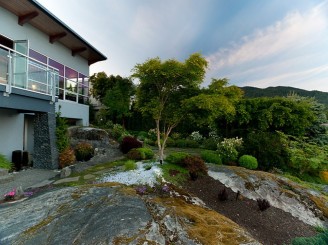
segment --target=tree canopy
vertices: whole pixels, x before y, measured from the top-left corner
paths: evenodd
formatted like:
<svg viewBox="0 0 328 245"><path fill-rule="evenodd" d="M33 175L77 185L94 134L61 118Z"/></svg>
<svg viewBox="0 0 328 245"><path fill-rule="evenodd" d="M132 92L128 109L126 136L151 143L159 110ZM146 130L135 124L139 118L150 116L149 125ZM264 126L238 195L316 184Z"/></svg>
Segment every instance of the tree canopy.
<svg viewBox="0 0 328 245"><path fill-rule="evenodd" d="M100 72L95 74L90 77L90 81L92 85L91 92L92 96L99 100L106 108L106 114L111 117L115 123L117 119L121 119L124 127L124 120L129 114L131 100L131 96L133 96L135 91L135 87L132 81L127 78L123 78L119 75L115 76L111 75L107 76L105 72Z"/></svg>
<svg viewBox="0 0 328 245"><path fill-rule="evenodd" d="M158 57L147 60L145 63L136 65L133 70L133 77L139 79L139 85L137 89L137 105L143 114L150 114L155 121L157 132L158 145L160 153L160 160L162 160L165 145L167 138L171 131L181 120L183 118L184 112L182 108L182 101L195 95L204 78L207 66L207 61L199 53L195 53L183 62L178 61L174 59L170 59L162 62ZM161 130L163 131L164 137L161 143Z"/></svg>

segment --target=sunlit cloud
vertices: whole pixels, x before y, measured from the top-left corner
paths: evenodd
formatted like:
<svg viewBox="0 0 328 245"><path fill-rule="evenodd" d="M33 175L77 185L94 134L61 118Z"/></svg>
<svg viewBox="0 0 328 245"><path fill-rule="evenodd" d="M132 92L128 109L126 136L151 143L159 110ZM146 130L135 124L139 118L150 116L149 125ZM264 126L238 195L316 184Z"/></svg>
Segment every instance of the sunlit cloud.
<svg viewBox="0 0 328 245"><path fill-rule="evenodd" d="M246 62L257 61L282 53L287 50L306 45L311 42L321 37L317 34L325 30L327 27L327 18L318 6L305 14L302 14L296 11L288 14L284 19L278 22L273 25L261 30L256 30L252 35L244 36L239 44L234 44L225 49L221 49L217 52L207 57L210 64L211 69L219 69L228 66L240 65Z"/></svg>

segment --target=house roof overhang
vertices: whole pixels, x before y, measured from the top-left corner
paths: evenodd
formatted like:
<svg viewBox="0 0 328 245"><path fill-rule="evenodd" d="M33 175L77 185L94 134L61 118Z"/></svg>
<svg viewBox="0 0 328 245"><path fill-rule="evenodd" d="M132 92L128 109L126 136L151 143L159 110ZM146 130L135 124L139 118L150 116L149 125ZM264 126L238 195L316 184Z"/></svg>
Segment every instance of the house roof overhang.
<svg viewBox="0 0 328 245"><path fill-rule="evenodd" d="M51 43L58 42L70 49L72 53L72 56L79 55L87 60L89 65L90 65L99 61L107 60L107 57L100 52L64 23L50 12L48 10L35 0L18 0L12 1L4 0L0 0L0 6L18 16L18 24L23 26L24 24L28 23L41 31L49 36L49 42Z"/></svg>

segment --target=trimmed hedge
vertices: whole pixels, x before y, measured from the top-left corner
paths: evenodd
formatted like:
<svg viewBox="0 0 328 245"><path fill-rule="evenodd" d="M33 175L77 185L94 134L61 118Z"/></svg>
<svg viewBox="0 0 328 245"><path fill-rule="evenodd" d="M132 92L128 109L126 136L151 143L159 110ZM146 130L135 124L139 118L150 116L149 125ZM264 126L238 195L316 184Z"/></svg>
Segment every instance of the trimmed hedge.
<svg viewBox="0 0 328 245"><path fill-rule="evenodd" d="M201 157L205 162L217 164L222 164L222 160L218 152L210 150L203 150L205 151L201 151Z"/></svg>
<svg viewBox="0 0 328 245"><path fill-rule="evenodd" d="M173 164L183 166L185 166L183 162L183 161L186 157L190 156L190 154L183 152L175 152L173 153L172 153L168 156L166 157L165 161L166 161Z"/></svg>
<svg viewBox="0 0 328 245"><path fill-rule="evenodd" d="M258 163L256 158L250 155L244 155L239 158L239 165L242 167L249 169L256 169L258 167Z"/></svg>
<svg viewBox="0 0 328 245"><path fill-rule="evenodd" d="M153 151L149 148L133 148L135 149L131 149L127 154L127 158L129 159L136 160L141 160L152 159L154 155Z"/></svg>

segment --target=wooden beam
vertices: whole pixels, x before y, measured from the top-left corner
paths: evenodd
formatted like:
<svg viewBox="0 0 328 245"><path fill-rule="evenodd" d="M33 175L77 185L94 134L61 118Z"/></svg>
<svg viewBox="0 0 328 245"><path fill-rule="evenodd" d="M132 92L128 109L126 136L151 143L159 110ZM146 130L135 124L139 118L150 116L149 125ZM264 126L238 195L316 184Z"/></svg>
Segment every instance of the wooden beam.
<svg viewBox="0 0 328 245"><path fill-rule="evenodd" d="M52 35L49 36L49 42L53 44L53 43L66 36L67 34L66 32L63 32L59 33Z"/></svg>
<svg viewBox="0 0 328 245"><path fill-rule="evenodd" d="M35 11L19 16L18 19L18 24L22 26L26 23L28 22L39 15L40 14L36 11Z"/></svg>
<svg viewBox="0 0 328 245"><path fill-rule="evenodd" d="M88 49L85 47L79 47L81 48L72 49L72 56L74 56L79 53L86 51Z"/></svg>

